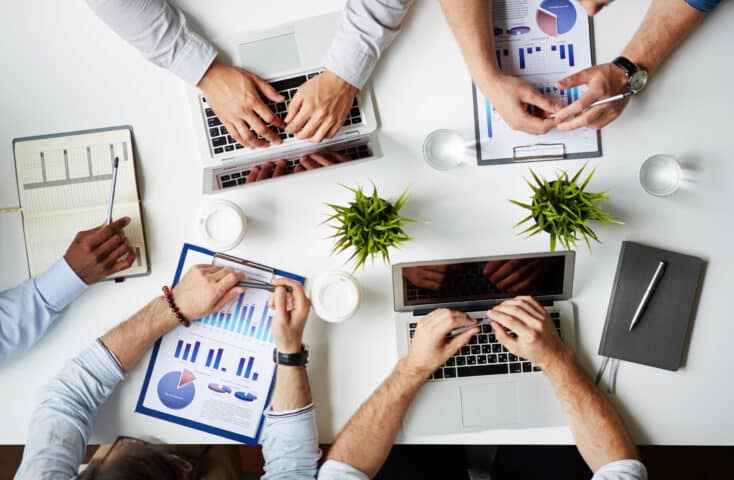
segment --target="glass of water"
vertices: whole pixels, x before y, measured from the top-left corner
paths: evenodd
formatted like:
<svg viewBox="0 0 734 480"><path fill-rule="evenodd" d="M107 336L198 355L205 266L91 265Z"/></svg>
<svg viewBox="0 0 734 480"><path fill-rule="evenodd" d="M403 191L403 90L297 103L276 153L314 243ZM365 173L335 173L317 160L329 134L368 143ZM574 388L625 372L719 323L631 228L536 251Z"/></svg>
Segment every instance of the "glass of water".
<svg viewBox="0 0 734 480"><path fill-rule="evenodd" d="M423 154L424 158L429 165L435 169L440 170L449 170L458 167L468 156L468 143L458 131L447 129L441 129L431 132L426 138L423 145Z"/></svg>
<svg viewBox="0 0 734 480"><path fill-rule="evenodd" d="M652 156L644 161L640 169L639 178L641 185L646 192L655 196L667 196L677 191L680 185L682 175L681 168L674 156L661 154Z"/></svg>

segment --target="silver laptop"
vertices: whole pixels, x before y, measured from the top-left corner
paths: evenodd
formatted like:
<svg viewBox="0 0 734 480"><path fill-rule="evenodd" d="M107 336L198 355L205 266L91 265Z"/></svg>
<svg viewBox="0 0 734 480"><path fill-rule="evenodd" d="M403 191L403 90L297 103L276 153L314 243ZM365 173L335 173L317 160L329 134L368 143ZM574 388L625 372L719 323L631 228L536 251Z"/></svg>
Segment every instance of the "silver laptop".
<svg viewBox="0 0 734 480"><path fill-rule="evenodd" d="M377 126L372 94L368 87L359 92L342 128L335 137L316 145L308 140L299 140L279 129L272 127L283 140L283 144L255 149L244 147L234 140L221 123L199 90L192 91L190 101L199 148L204 162L203 193L214 193L226 189L248 185L255 176L250 174L253 168L280 161L279 175L268 177L259 174L260 179L281 178L296 172L316 170L316 168L300 168L301 159L309 158L315 162L309 165L326 166L344 165L355 161L380 156L373 135ZM338 12L304 20L259 32L249 32L216 41L217 47L226 61L257 74L270 83L287 98L286 102L277 104L265 99L266 104L278 115L285 119L290 101L300 85L323 70L322 63L343 14ZM328 152L332 161L320 161L319 153ZM289 165L283 174L283 163ZM311 159L311 155L317 155L316 160Z"/></svg>
<svg viewBox="0 0 734 480"><path fill-rule="evenodd" d="M527 360L513 355L497 342L490 325L482 325L480 333L435 372L417 395L403 422L403 430L410 435L427 435L511 428L525 428L565 424L563 415L548 382L539 368ZM437 308L444 307L461 310L478 319L486 318L486 311L493 306L517 295L532 295L545 307L565 343L574 350L574 309L570 299L572 291L575 253L571 252L554 252L397 264L392 267L397 336L397 346L400 357L407 353L414 331L424 316Z"/></svg>

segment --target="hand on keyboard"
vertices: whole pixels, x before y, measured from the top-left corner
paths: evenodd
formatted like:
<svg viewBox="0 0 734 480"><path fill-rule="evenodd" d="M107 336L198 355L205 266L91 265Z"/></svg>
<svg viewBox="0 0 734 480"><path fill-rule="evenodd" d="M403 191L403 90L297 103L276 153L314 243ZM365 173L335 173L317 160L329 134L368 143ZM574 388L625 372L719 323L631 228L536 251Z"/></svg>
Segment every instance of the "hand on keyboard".
<svg viewBox="0 0 734 480"><path fill-rule="evenodd" d="M283 120L267 107L261 96L278 103L284 102L285 98L280 94L269 84L256 75L241 69L221 63L215 60L210 67L198 85L204 93L208 103L231 136L241 144L249 148L266 147L271 143L279 144L283 142L277 134L266 125L271 124L277 127L285 127ZM250 129L266 139L259 139Z"/></svg>
<svg viewBox="0 0 734 480"><path fill-rule="evenodd" d="M461 312L444 308L433 311L422 320L417 327L405 361L405 366L423 377L427 378L461 348L469 342L473 335L477 334L481 328L476 327L451 338L447 337L448 333L454 329L475 324L476 320Z"/></svg>
<svg viewBox="0 0 734 480"><path fill-rule="evenodd" d="M285 119L287 133L295 135L299 139L310 139L317 144L326 138L331 138L341 129L352 106L358 89L330 71L324 69L322 73L310 79L299 88L289 106L287 115Z"/></svg>
<svg viewBox="0 0 734 480"><path fill-rule="evenodd" d="M531 297L516 297L515 299L506 301L488 311L494 333L498 341L513 354L519 357L525 358L545 370L549 364L562 357L568 350L558 334L555 326L545 309ZM505 328L514 332L514 336L506 332Z"/></svg>

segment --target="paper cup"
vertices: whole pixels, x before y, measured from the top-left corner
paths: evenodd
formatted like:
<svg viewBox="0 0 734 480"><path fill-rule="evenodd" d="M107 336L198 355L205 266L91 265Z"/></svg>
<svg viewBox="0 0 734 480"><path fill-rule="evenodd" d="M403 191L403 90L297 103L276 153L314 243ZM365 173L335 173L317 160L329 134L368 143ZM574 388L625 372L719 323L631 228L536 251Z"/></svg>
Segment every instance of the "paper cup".
<svg viewBox="0 0 734 480"><path fill-rule="evenodd" d="M319 275L313 282L311 289L311 299L314 312L324 321L335 323L344 321L352 317L358 309L361 302L361 290L356 280L347 272L335 271Z"/></svg>
<svg viewBox="0 0 734 480"><path fill-rule="evenodd" d="M232 202L225 200L217 200L203 207L198 220L199 231L206 244L217 251L229 250L239 245L247 229L247 220L244 214L240 208Z"/></svg>

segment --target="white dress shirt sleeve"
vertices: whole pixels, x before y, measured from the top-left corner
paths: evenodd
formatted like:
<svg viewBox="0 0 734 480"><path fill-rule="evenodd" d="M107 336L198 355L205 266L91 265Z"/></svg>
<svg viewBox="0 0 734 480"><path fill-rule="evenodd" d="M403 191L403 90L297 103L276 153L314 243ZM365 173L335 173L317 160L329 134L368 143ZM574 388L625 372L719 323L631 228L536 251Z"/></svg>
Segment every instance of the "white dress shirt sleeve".
<svg viewBox="0 0 734 480"><path fill-rule="evenodd" d="M348 0L344 17L337 31L324 61L324 67L359 89L364 87L384 50L389 46L399 32L403 19L414 0Z"/></svg>
<svg viewBox="0 0 734 480"><path fill-rule="evenodd" d="M612 462L604 466L596 472L592 478L592 480L648 480L647 470L639 460L629 460L623 460Z"/></svg>
<svg viewBox="0 0 734 480"><path fill-rule="evenodd" d="M141 52L148 60L161 67L169 70L191 85L197 85L217 55L217 50L202 37L191 29L182 11L172 6L164 0L87 0L87 3L97 16L126 41Z"/></svg>
<svg viewBox="0 0 734 480"><path fill-rule="evenodd" d="M27 350L43 337L49 328L60 316L66 307L88 287L71 268L63 257L44 273L35 278L30 279L14 288L0 293L0 363L5 361Z"/></svg>

